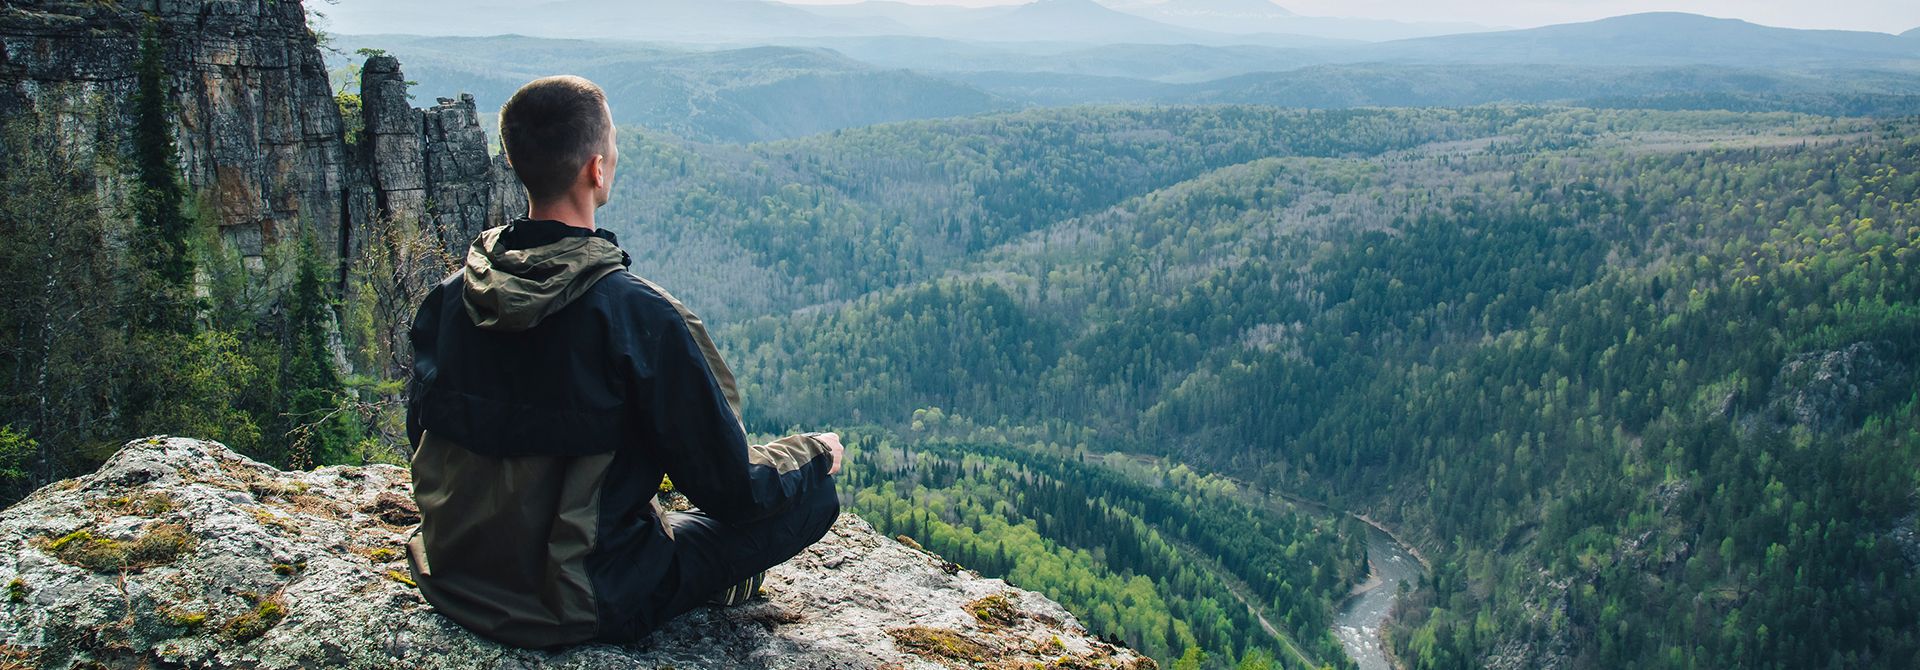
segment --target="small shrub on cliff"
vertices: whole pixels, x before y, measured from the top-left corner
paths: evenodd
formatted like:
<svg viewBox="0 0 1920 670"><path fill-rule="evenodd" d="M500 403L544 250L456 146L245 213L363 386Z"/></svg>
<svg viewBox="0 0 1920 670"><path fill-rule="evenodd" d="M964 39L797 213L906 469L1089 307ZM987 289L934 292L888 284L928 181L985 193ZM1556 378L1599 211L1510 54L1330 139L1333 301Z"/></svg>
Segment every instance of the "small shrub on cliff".
<svg viewBox="0 0 1920 670"><path fill-rule="evenodd" d="M11 501L23 496L30 490L29 485L32 480L28 466L29 458L37 452L39 445L23 431L16 431L11 424L0 425L0 495L4 495L4 500Z"/></svg>
<svg viewBox="0 0 1920 670"><path fill-rule="evenodd" d="M967 604L968 611L978 620L984 624L1004 626L1014 624L1017 614L1012 602L1006 594L993 594L973 601Z"/></svg>

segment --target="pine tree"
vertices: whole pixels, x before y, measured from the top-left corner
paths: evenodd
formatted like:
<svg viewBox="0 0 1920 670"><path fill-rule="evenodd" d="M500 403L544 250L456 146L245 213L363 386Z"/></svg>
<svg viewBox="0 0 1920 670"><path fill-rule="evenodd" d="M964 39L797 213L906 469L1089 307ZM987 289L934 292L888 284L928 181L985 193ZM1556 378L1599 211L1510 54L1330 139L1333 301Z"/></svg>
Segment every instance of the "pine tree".
<svg viewBox="0 0 1920 670"><path fill-rule="evenodd" d="M135 332L191 334L195 312L192 299L193 262L189 247L194 221L184 212L185 194L181 181L172 132L165 51L157 18L143 29L136 71L137 89L134 96L133 161L137 176L132 201L137 226L131 246L137 277L133 306L127 313Z"/></svg>
<svg viewBox="0 0 1920 670"><path fill-rule="evenodd" d="M346 462L357 437L355 416L345 410L346 390L335 365L328 327L334 317L330 284L312 233L303 235L297 253L294 278L283 301L284 315L280 380L282 414L286 417L286 434L292 446L288 461L294 468Z"/></svg>

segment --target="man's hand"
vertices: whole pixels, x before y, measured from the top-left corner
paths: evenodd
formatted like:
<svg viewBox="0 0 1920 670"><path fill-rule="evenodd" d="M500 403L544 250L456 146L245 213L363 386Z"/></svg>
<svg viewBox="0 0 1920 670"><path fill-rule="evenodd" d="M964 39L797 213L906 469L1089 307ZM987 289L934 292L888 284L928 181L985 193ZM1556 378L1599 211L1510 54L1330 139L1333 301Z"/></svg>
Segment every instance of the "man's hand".
<svg viewBox="0 0 1920 670"><path fill-rule="evenodd" d="M815 438L828 446L831 457L830 475L836 475L841 472L844 455L844 448L837 433L828 432L810 434Z"/></svg>

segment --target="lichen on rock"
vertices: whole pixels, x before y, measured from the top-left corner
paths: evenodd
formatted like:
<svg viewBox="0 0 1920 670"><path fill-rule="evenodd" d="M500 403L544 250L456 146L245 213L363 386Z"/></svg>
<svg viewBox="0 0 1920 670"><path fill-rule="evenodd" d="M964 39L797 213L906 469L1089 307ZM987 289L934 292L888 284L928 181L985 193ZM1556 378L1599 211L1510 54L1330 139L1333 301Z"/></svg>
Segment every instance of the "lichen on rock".
<svg viewBox="0 0 1920 670"><path fill-rule="evenodd" d="M132 441L95 473L44 488L0 515L0 583L8 584L8 600L0 605L0 667L19 667L448 668L943 668L1152 667L1152 661L1093 638L1056 602L962 570L949 574L944 559L882 536L853 514L845 514L823 541L770 573L765 598L735 608L706 608L684 615L647 639L628 645L583 645L551 650L517 650L476 636L435 612L411 583L400 548L417 519L406 469L382 465L284 473L244 458L216 443L182 438L152 438ZM108 542L127 553L97 565L61 554L83 542Z"/></svg>

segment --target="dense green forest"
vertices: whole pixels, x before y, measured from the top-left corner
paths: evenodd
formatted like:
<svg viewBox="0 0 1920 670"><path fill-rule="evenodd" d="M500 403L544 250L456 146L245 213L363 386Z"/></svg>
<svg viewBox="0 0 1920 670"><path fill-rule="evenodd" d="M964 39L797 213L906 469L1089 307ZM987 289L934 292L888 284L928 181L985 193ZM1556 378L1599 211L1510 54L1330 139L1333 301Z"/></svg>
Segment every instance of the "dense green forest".
<svg viewBox="0 0 1920 670"><path fill-rule="evenodd" d="M1364 544L1358 531L1306 514L1277 515L1240 504L1231 494L1234 484L1179 468L1154 472L1148 482L1088 461L1088 453L1051 445L1012 446L939 437L948 427L937 412L921 412L919 429L899 444L883 433L862 435L843 485L852 489L853 507L885 533L900 534L963 566L988 574L1010 576L1023 586L1044 591L1078 613L1088 627L1159 659L1175 659L1197 651L1223 665L1277 663L1290 667L1342 666L1345 656L1328 630L1328 610L1366 570ZM1264 615L1280 631L1277 637L1264 630L1255 617Z"/></svg>
<svg viewBox="0 0 1920 670"><path fill-rule="evenodd" d="M1375 515L1401 528L1438 559L1430 585L1404 600L1391 644L1417 668L1570 661L1583 666L1905 667L1915 661L1917 465L1915 204L1920 198L1920 146L1913 125L1800 116L1509 108L1433 111L1286 112L1255 108L1078 110L887 126L755 147L706 147L635 133L620 214L660 251L640 250L638 266L730 324L721 337L749 387L749 418L766 431L838 417L911 432L916 410L939 409L942 422L972 440L1018 445L1057 443L1162 453ZM726 279L684 267L684 250L737 259Z"/></svg>
<svg viewBox="0 0 1920 670"><path fill-rule="evenodd" d="M1311 111L1224 106L1076 108L874 126L754 146L704 145L641 130L625 132L614 201L602 213L646 274L707 316L742 381L752 430L847 427L858 447L845 483L852 510L962 565L1056 597L1092 627L1177 667L1347 666L1328 624L1349 587L1364 577L1363 532L1315 511L1249 507L1217 473L1386 521L1433 558L1431 579L1402 598L1388 642L1408 667L1909 667L1920 662L1920 385L1920 281L1913 270L1920 191L1920 124L1784 114L1508 107ZM0 270L11 297L0 316L9 343L0 362L0 482L8 499L90 467L129 436L166 432L213 437L277 466L404 460L404 439L394 424L405 352L394 337L428 268L405 221L352 269L342 296L310 239L282 239L257 267L228 252L173 162L164 105L146 88L129 154L72 158L49 119L9 119L1 238ZM1115 451L1157 455L1190 466L1127 472L1095 457ZM68 225L28 227L52 213Z"/></svg>

